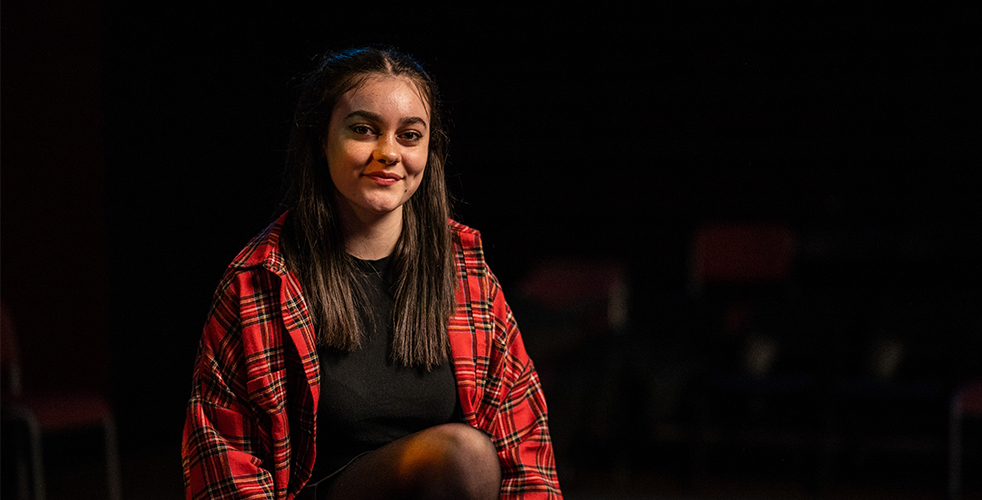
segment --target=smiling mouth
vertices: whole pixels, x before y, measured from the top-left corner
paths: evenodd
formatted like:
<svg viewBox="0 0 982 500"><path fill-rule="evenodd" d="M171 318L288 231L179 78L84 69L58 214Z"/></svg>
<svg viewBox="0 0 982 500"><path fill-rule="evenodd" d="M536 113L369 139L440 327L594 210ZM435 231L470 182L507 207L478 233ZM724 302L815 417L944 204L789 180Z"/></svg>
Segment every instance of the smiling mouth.
<svg viewBox="0 0 982 500"><path fill-rule="evenodd" d="M394 173L386 172L374 172L363 175L377 179L390 179L396 181L402 179L402 176Z"/></svg>
<svg viewBox="0 0 982 500"><path fill-rule="evenodd" d="M384 186L390 186L402 179L402 176L394 173L384 172L372 172L374 173L364 174L367 177L371 179L379 185Z"/></svg>

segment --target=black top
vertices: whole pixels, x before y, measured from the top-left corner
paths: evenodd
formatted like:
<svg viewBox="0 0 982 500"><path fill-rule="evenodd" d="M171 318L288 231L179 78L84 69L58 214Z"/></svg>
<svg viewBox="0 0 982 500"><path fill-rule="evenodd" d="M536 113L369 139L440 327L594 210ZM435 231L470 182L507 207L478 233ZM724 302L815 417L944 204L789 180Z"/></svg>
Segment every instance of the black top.
<svg viewBox="0 0 982 500"><path fill-rule="evenodd" d="M394 299L391 293L391 256L377 261L355 260L361 272L359 277L372 306L362 313L362 320L367 336L359 350L349 352L323 346L318 349L321 371L321 393L317 419L317 456L312 481L324 477L344 466L356 456L423 429L457 420L457 390L454 376L449 362L428 372L421 368L408 368L392 364L389 359L393 326Z"/></svg>

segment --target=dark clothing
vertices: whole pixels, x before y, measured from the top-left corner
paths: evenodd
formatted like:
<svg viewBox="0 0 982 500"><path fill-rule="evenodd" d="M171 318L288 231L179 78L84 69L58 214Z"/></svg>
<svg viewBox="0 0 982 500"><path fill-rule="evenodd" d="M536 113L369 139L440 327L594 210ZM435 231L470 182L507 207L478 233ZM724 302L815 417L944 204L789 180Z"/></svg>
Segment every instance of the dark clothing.
<svg viewBox="0 0 982 500"><path fill-rule="evenodd" d="M349 463L354 457L421 430L453 421L457 399L456 383L449 362L430 371L393 365L389 359L393 326L392 313L395 301L389 290L391 282L391 257L375 261L356 260L361 273L359 277L368 302L361 314L366 336L360 349L350 352L324 346L318 349L321 363L321 404L318 410L318 453L311 481L328 476Z"/></svg>

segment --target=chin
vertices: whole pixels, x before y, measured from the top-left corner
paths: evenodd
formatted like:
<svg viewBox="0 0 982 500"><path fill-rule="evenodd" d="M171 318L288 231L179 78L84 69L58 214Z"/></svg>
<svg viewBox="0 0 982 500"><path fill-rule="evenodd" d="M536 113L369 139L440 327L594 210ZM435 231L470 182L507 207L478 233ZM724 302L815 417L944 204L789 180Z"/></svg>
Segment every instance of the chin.
<svg viewBox="0 0 982 500"><path fill-rule="evenodd" d="M402 204L390 205L392 204L383 204L381 205L372 204L362 207L369 212L379 216L383 216L391 214L395 212L400 211Z"/></svg>

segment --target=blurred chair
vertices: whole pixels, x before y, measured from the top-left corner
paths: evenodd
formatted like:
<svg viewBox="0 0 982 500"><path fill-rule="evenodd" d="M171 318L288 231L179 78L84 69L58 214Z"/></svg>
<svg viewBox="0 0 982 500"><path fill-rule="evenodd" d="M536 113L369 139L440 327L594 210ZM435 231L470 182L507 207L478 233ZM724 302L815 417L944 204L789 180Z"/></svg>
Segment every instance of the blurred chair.
<svg viewBox="0 0 982 500"><path fill-rule="evenodd" d="M797 334L791 312L796 297L793 276L796 242L794 230L781 222L708 222L697 227L692 236L689 257L688 294L694 308L692 321L702 324L699 337L692 337L692 343L702 346L705 382L698 397L701 407L697 412L694 454L694 474L701 475L706 467L711 445L737 445L727 449L740 454L741 463L749 460L749 450L766 448L803 449L814 445L818 415L815 393L817 378L809 372L812 340Z"/></svg>
<svg viewBox="0 0 982 500"><path fill-rule="evenodd" d="M696 229L692 242L690 268L690 282L693 286L702 287L711 283L785 283L790 282L794 258L795 240L793 229L778 223L725 223L715 222L705 224Z"/></svg>
<svg viewBox="0 0 982 500"><path fill-rule="evenodd" d="M617 260L554 257L534 264L516 285L509 301L522 331L523 338L545 388L550 408L550 426L558 460L563 461L563 467L572 474L573 462L595 463L600 455L606 457L622 453L613 445L623 441L612 437L625 428L619 411L623 397L622 370L629 319L630 294L625 266Z"/></svg>
<svg viewBox="0 0 982 500"><path fill-rule="evenodd" d="M961 498L962 490L963 420L967 417L982 418L982 381L975 381L964 384L955 391L951 401L949 435L949 495L952 500L957 500Z"/></svg>
<svg viewBox="0 0 982 500"><path fill-rule="evenodd" d="M731 223L714 222L701 225L693 235L689 257L688 291L691 299L704 307L710 337L704 340L718 350L732 352L733 344L739 344L739 365L730 368L760 377L770 371L776 358L787 347L771 332L766 331L763 324L776 309L775 304L780 304L790 298L794 259L795 239L793 230L784 224L760 222L752 223Z"/></svg>
<svg viewBox="0 0 982 500"><path fill-rule="evenodd" d="M767 323L792 295L792 277L795 243L794 232L786 225L774 223L714 223L706 223L695 230L690 250L688 286L690 298L704 307L709 337L703 340L727 356L733 352L738 352L737 365L726 367L732 372L739 372L759 379L773 371L775 361L787 347Z"/></svg>
<svg viewBox="0 0 982 500"><path fill-rule="evenodd" d="M952 394L943 359L947 357L946 338L956 338L955 331L947 327L949 292L905 278L864 291L850 335L837 339L838 348L835 368L828 372L825 387L825 425L821 471L823 485L830 486L845 477L861 477L896 483L919 480L936 482L939 490L943 490L948 434L949 405Z"/></svg>
<svg viewBox="0 0 982 500"><path fill-rule="evenodd" d="M14 322L5 304L0 307L0 332L2 339L0 354L3 374L2 403L4 421L21 421L26 429L26 443L18 439L18 488L21 498L28 498L28 491L32 490L34 500L44 500L46 493L42 452L42 437L46 435L77 430L101 428L105 439L105 454L108 497L112 500L119 500L121 496L121 478L114 415L108 402L104 396L93 392L73 391L35 391L25 390L21 378L21 361ZM29 484L28 475L32 480Z"/></svg>
<svg viewBox="0 0 982 500"><path fill-rule="evenodd" d="M544 314L553 314L566 318L575 318L584 332L602 333L621 332L626 328L628 319L628 286L626 272L622 264L615 261L584 259L554 258L541 261L531 269L517 286L517 297L535 307ZM568 333L558 334L568 342Z"/></svg>

